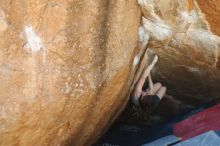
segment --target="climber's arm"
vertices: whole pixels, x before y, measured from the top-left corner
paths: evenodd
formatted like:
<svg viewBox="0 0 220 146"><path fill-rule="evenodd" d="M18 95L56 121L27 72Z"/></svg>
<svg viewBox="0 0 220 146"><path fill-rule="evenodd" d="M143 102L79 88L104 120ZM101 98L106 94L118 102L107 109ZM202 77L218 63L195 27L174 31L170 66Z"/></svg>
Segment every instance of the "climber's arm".
<svg viewBox="0 0 220 146"><path fill-rule="evenodd" d="M155 55L153 62L147 67L142 75L139 80L134 91L134 95L132 96L139 97L140 97L142 92L142 88L145 82L145 81L150 74L150 72L153 68L158 60L158 56L156 55ZM150 89L154 88L153 87L153 84L151 79L151 77L149 82L150 84Z"/></svg>
<svg viewBox="0 0 220 146"><path fill-rule="evenodd" d="M154 86L150 73L149 74L148 78L149 92L152 93L154 87L152 86Z"/></svg>

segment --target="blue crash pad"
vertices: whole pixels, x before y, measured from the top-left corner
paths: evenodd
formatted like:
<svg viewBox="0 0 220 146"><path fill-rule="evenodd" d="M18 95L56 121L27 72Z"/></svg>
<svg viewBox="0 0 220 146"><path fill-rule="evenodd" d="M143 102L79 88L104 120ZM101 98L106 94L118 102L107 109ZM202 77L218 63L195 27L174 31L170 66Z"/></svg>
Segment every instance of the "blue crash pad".
<svg viewBox="0 0 220 146"><path fill-rule="evenodd" d="M210 132L207 132L192 138L182 142L175 145L173 146L220 146L220 139L218 135L213 131L208 131Z"/></svg>
<svg viewBox="0 0 220 146"><path fill-rule="evenodd" d="M170 136L166 136L152 142L142 145L143 146L166 146L173 143L180 141L179 140L176 136L172 135L168 135Z"/></svg>

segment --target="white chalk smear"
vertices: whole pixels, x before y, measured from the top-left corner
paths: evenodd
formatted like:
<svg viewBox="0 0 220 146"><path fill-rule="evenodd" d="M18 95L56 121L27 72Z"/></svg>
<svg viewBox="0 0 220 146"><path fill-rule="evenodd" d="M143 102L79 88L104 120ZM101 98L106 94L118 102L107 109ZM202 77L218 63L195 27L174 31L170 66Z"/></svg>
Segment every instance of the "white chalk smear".
<svg viewBox="0 0 220 146"><path fill-rule="evenodd" d="M162 22L154 22L143 17L142 16L143 22L143 23L145 30L150 36L151 37L155 38L157 40L164 40L170 37L171 37L172 33L172 31L170 27L166 24Z"/></svg>
<svg viewBox="0 0 220 146"><path fill-rule="evenodd" d="M198 21L199 19L199 17L196 11L194 10L190 12L190 13L186 11L181 11L180 14L180 19L182 22L183 23L193 23Z"/></svg>
<svg viewBox="0 0 220 146"><path fill-rule="evenodd" d="M138 64L140 59L139 55L137 55L134 57L133 64L133 68Z"/></svg>
<svg viewBox="0 0 220 146"><path fill-rule="evenodd" d="M154 6L155 0L137 0L138 4L144 8L149 11L154 12Z"/></svg>
<svg viewBox="0 0 220 146"><path fill-rule="evenodd" d="M138 4L142 6L144 6L144 4L145 4L143 0L137 0Z"/></svg>
<svg viewBox="0 0 220 146"><path fill-rule="evenodd" d="M220 44L220 37L215 35L208 31L203 29L191 29L187 31L187 36L188 36L190 40L194 41L194 42L197 46L198 48L198 46L202 48L211 49L209 48L214 49L218 49Z"/></svg>
<svg viewBox="0 0 220 146"><path fill-rule="evenodd" d="M139 41L144 43L146 45L148 43L149 39L149 35L148 35L146 31L145 33L145 30L143 26L140 26L139 29Z"/></svg>
<svg viewBox="0 0 220 146"><path fill-rule="evenodd" d="M4 11L1 9L0 10L0 32L2 32L6 30L7 30L8 26L8 24L6 20Z"/></svg>
<svg viewBox="0 0 220 146"><path fill-rule="evenodd" d="M188 71L191 72L195 72L200 73L200 70L198 68L192 67L187 67Z"/></svg>
<svg viewBox="0 0 220 146"><path fill-rule="evenodd" d="M155 4L155 0L137 0L138 4L144 9L147 10L149 16L155 20L161 21L159 20L161 20L159 16L155 13L155 8L154 10Z"/></svg>
<svg viewBox="0 0 220 146"><path fill-rule="evenodd" d="M35 52L39 51L44 48L44 46L39 36L37 36L37 34L33 31L32 27L28 26L25 26L24 28L24 32L27 42L26 46L31 49L31 52Z"/></svg>

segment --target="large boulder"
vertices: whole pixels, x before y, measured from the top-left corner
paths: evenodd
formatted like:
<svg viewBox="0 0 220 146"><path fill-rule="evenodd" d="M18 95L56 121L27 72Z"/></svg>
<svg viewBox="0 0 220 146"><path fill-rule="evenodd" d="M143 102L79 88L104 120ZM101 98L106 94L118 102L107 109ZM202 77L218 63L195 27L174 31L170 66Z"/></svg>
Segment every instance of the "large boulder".
<svg viewBox="0 0 220 146"><path fill-rule="evenodd" d="M201 103L207 102L220 97L220 62L219 58L220 52L220 31L219 27L220 21L220 11L219 7L220 1L218 0L214 1L210 0L197 0L199 1L187 0L183 1L177 0L168 0L164 1L160 0L138 0L139 5L141 6L143 17L142 19L145 32L150 38L147 51L149 55L158 54L160 58L160 60L153 72L154 79L163 82L168 88L168 93L185 103L193 105L197 105Z"/></svg>
<svg viewBox="0 0 220 146"><path fill-rule="evenodd" d="M20 1L16 0L10 1L4 0L0 0L0 92L0 145L5 146L18 145L22 146L65 145L72 145L76 146L85 145L91 145L113 121L121 111L126 104L128 99L127 94L129 93L132 80L132 75L135 70L133 63L138 37L138 30L140 23L140 10L135 0L55 0L51 1L47 0L24 0Z"/></svg>
<svg viewBox="0 0 220 146"><path fill-rule="evenodd" d="M137 81L147 63L153 54L158 54L160 60L153 71L153 79L160 81L168 87L168 93L182 102L189 104L197 104L209 101L216 98L220 95L220 62L219 58L220 30L218 26L220 22L219 17L219 0L214 1L208 0L136 0L99 0L25 0L21 1L15 0L8 1L0 0L0 101L0 145L4 146L17 145L25 146L58 145L91 145L109 126L124 108L128 100L129 94ZM141 20L141 11L143 16Z"/></svg>

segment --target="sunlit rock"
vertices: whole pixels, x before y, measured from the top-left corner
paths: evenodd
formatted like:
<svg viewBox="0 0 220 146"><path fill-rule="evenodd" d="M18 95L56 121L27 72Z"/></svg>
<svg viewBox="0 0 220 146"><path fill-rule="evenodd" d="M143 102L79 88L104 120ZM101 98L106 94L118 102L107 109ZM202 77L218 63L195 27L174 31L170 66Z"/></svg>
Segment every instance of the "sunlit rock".
<svg viewBox="0 0 220 146"><path fill-rule="evenodd" d="M209 101L219 97L220 93L220 79L219 56L220 46L219 28L215 26L220 23L218 15L220 14L220 11L217 9L219 1L212 1L200 0L196 1L188 0L184 1L172 0L165 1L159 0L138 0L139 4L142 10L143 20L143 24L146 32L150 37L147 51L149 55L158 54L160 58L160 60L155 69L153 74L155 79L164 83L168 88L168 95L169 93L183 102L194 105Z"/></svg>
<svg viewBox="0 0 220 146"><path fill-rule="evenodd" d="M78 146L82 145L88 146L95 142L107 129L124 108L129 98L130 93L145 67L153 54L157 54L160 58L152 73L154 81L159 81L168 87L168 93L180 101L189 104L197 104L217 98L220 94L220 70L219 51L220 35L219 22L219 0L214 1L208 0L165 0L116 0L55 0L51 1L45 0L32 0L14 1L0 0L0 101L0 145L5 146L18 145L22 146L65 145Z"/></svg>
<svg viewBox="0 0 220 146"><path fill-rule="evenodd" d="M140 10L135 0L126 1L122 0L116 2L99 0L95 1L85 0L65 0L59 1L37 0L10 1L4 0L0 0L0 97L0 146L6 146L17 145L21 146L72 145L70 146L91 145L106 130L123 109L127 102L133 75L137 67L138 60L134 58L136 51L140 21ZM134 66L132 66L134 60Z"/></svg>

